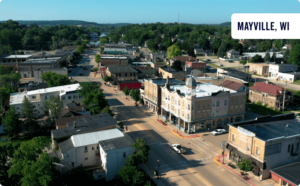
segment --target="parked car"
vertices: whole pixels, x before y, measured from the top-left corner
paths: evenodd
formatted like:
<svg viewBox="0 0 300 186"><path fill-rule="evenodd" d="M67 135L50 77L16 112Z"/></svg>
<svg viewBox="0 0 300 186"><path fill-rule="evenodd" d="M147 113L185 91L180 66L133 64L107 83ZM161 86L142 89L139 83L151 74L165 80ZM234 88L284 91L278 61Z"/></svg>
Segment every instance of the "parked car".
<svg viewBox="0 0 300 186"><path fill-rule="evenodd" d="M297 113L296 118L300 118L300 114L298 114Z"/></svg>
<svg viewBox="0 0 300 186"><path fill-rule="evenodd" d="M172 146L175 151L181 154L182 154L186 153L186 149L185 149L179 144L173 144Z"/></svg>
<svg viewBox="0 0 300 186"><path fill-rule="evenodd" d="M206 59L206 61L212 61L210 59Z"/></svg>
<svg viewBox="0 0 300 186"><path fill-rule="evenodd" d="M221 64L220 67L223 67L223 64Z"/></svg>
<svg viewBox="0 0 300 186"><path fill-rule="evenodd" d="M228 61L231 63L234 61L230 60Z"/></svg>
<svg viewBox="0 0 300 186"><path fill-rule="evenodd" d="M226 133L226 130L224 129L216 129L216 130L211 132L213 136L214 135L218 135Z"/></svg>
<svg viewBox="0 0 300 186"><path fill-rule="evenodd" d="M82 69L87 70L89 70L85 67Z"/></svg>
<svg viewBox="0 0 300 186"><path fill-rule="evenodd" d="M79 72L79 76L82 76L84 74L80 73Z"/></svg>

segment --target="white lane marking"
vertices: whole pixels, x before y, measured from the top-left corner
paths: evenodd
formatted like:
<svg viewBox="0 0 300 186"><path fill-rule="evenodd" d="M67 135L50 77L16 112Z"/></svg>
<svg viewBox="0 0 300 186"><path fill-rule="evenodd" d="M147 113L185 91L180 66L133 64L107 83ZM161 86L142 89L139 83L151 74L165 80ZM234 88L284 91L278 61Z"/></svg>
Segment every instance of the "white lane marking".
<svg viewBox="0 0 300 186"><path fill-rule="evenodd" d="M193 139L193 141L196 141L196 143L204 147L216 155L220 155L209 148L200 143L197 139Z"/></svg>
<svg viewBox="0 0 300 186"><path fill-rule="evenodd" d="M208 144L202 140L197 138L199 141L207 145L208 147Z"/></svg>

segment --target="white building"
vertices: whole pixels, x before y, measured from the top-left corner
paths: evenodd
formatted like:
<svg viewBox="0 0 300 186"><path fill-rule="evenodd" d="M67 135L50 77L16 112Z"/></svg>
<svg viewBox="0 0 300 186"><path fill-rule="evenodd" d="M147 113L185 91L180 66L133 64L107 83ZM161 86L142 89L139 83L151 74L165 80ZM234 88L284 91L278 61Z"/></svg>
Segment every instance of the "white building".
<svg viewBox="0 0 300 186"><path fill-rule="evenodd" d="M300 72L290 72L284 73L280 72L277 74L278 80L279 81L284 81L293 82L300 79Z"/></svg>
<svg viewBox="0 0 300 186"><path fill-rule="evenodd" d="M289 64L271 64L273 63L269 64L269 77L274 78L278 78L279 76L279 72L283 73L288 72L293 72L298 70L298 66L297 65Z"/></svg>
<svg viewBox="0 0 300 186"><path fill-rule="evenodd" d="M133 145L134 141L126 134L125 134L118 129L110 129L106 130L100 131L74 135L66 141L59 143L62 155L61 163L70 169L80 166L86 167L88 166L97 168L102 166L105 174L104 175L107 180L111 180L117 173L120 168L124 165L126 158L135 152Z"/></svg>
<svg viewBox="0 0 300 186"><path fill-rule="evenodd" d="M44 113L41 108L43 104L44 101L50 100L50 98L55 96L59 97L62 101L63 102L63 106L65 107L67 103L71 103L73 101L77 102L81 102L82 100L77 91L80 87L79 83L75 84L71 84L71 85L60 86L54 87L41 89L24 92L11 93L10 96L10 106L15 106L17 112L21 113L24 97L27 97L30 102L35 106L36 114L39 115L45 114Z"/></svg>

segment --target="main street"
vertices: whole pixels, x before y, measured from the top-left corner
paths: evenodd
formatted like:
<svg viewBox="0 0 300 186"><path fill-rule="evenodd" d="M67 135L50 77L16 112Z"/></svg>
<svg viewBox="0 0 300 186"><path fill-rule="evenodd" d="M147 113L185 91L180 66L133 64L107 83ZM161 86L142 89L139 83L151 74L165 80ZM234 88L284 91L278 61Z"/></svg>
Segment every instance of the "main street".
<svg viewBox="0 0 300 186"><path fill-rule="evenodd" d="M204 185L208 186L217 185L242 185L240 186L247 185L245 182L214 162L214 158L221 153L221 149L217 146L200 137L191 139L183 139L170 132L170 130L163 126L163 125L156 121L157 115L148 112L144 113L141 108L133 106L133 102L125 99L123 92L115 92L110 87L103 85L102 88L108 102L115 114L115 117L118 122L123 121L124 125L128 127L128 131L126 131L133 139L142 138L150 145L149 163L153 170L159 170L161 178L159 182L163 185ZM79 73L82 73L83 69L78 67L69 75L80 82L100 81L100 79L91 77L88 75L78 76ZM97 51L88 51L79 65L84 63L91 68L96 65L93 58ZM187 153L183 155L176 153L170 146L175 143L180 143L187 149ZM159 168L158 165L158 159L159 161Z"/></svg>

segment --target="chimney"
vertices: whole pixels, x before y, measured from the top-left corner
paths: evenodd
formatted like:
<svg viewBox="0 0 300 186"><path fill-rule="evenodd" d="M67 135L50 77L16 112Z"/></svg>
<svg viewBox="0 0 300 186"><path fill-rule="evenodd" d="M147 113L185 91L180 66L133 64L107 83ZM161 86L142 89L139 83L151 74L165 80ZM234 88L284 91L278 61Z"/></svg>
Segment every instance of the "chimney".
<svg viewBox="0 0 300 186"><path fill-rule="evenodd" d="M167 76L166 84L169 85L169 76Z"/></svg>
<svg viewBox="0 0 300 186"><path fill-rule="evenodd" d="M76 128L76 122L74 120L73 127Z"/></svg>

